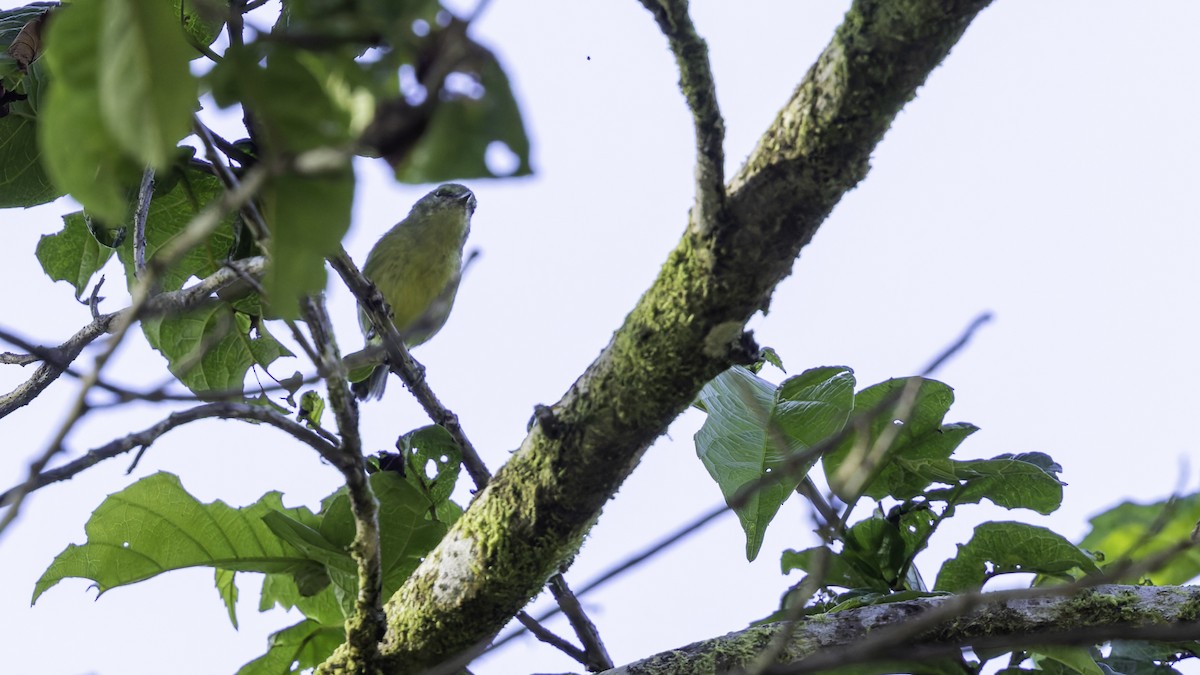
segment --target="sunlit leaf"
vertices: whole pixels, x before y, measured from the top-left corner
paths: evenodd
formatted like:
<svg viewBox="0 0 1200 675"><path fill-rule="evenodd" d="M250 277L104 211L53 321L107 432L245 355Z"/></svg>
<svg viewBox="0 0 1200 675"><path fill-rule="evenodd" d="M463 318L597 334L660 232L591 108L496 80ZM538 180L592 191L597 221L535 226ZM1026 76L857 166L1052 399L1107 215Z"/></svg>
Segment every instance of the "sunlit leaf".
<svg viewBox="0 0 1200 675"><path fill-rule="evenodd" d="M829 367L812 369L787 380L777 387L741 367L734 367L721 374L702 389L697 400L709 416L695 438L697 453L720 488L727 502L731 502L741 489L766 475L780 471L795 454L802 452L840 429L853 406L854 375L847 367ZM815 460L815 456L806 466L799 467L786 479L757 490L736 510L747 538L747 557L752 560L759 551L767 525Z"/></svg>
<svg viewBox="0 0 1200 675"><path fill-rule="evenodd" d="M270 492L250 507L234 508L221 501L202 504L185 491L176 476L157 472L110 496L95 510L85 526L88 541L81 545L72 544L59 554L35 585L33 601L64 578L79 577L93 580L100 593L116 587L146 580L168 571L199 566L207 566L231 571L290 572L315 564L291 546L273 535L261 519L269 513L287 513L290 517L312 520L312 514L304 509L284 508L279 492Z"/></svg>
<svg viewBox="0 0 1200 675"><path fill-rule="evenodd" d="M79 298L96 272L100 270L111 257L114 250L100 244L88 229L82 212L74 212L63 216L64 229L55 235L44 235L39 241L36 251L37 257L47 275L56 280L68 281L75 289L75 297Z"/></svg>
<svg viewBox="0 0 1200 675"><path fill-rule="evenodd" d="M1200 521L1200 495L1194 494L1186 497L1149 504L1125 502L1090 519L1091 530L1079 544L1081 548L1102 553L1107 565L1130 557L1133 561L1143 560L1179 543L1192 540L1193 532ZM1152 570L1142 570L1138 577L1126 580L1133 583L1148 577L1155 585L1176 585L1189 582L1200 574L1200 550L1192 546Z"/></svg>
<svg viewBox="0 0 1200 675"><path fill-rule="evenodd" d="M192 112L197 106L198 85L187 64L196 54L184 39L178 16L167 2L140 0L91 0L102 7L100 19L100 60L98 64L99 108L106 125L123 151L144 164L164 169L173 155L173 148L190 132Z"/></svg>
<svg viewBox="0 0 1200 675"><path fill-rule="evenodd" d="M1099 572L1094 560L1083 551L1061 536L1045 528L1016 522L987 522L976 527L974 534L968 543L959 545L957 555L943 564L935 585L936 590L955 592L977 591L992 576L1010 573L1034 573L1057 577L1069 577L1073 573L1093 574Z"/></svg>

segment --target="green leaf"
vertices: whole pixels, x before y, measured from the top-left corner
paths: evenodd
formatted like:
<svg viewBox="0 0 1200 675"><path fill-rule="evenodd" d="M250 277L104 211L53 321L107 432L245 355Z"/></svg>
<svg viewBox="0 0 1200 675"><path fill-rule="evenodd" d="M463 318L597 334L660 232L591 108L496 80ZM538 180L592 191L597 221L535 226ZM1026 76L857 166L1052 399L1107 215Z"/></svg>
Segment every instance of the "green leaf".
<svg viewBox="0 0 1200 675"><path fill-rule="evenodd" d="M962 488L954 493L953 504L977 503L986 498L999 506L1010 509L1028 508L1044 515L1054 512L1061 505L1063 482L1041 465L1024 460L1028 455L1004 455L992 459L967 461L953 461L954 472L963 483Z"/></svg>
<svg viewBox="0 0 1200 675"><path fill-rule="evenodd" d="M266 493L256 504L240 508L231 507L219 500L208 504L201 503L185 491L176 476L160 472L142 479L125 489L108 497L93 513L85 527L87 542L81 545L72 544L59 554L35 585L32 601L64 578L77 577L93 580L101 594L112 588L142 581L171 570L202 566L234 571L291 573L312 567L314 563L289 544L274 536L262 519L269 513L286 513L292 517L312 521L313 515L304 508L289 509L283 506L279 492Z"/></svg>
<svg viewBox="0 0 1200 675"><path fill-rule="evenodd" d="M1160 665L1160 662L1171 663L1200 653L1200 643L1195 642L1163 643L1121 640L1110 641L1111 650L1108 656L1099 661L1121 675L1179 675L1179 671L1166 665Z"/></svg>
<svg viewBox="0 0 1200 675"><path fill-rule="evenodd" d="M42 166L37 138L38 131L36 119L29 113L22 114L29 107L26 101L11 104L13 113L0 119L0 208L31 207L52 201L63 194L51 181Z"/></svg>
<svg viewBox="0 0 1200 675"><path fill-rule="evenodd" d="M239 102L254 111L262 138L263 151L279 156L289 156L322 147L340 147L352 141L369 122L374 112L374 98L367 87L356 79L362 74L352 58L338 54L321 55L274 45L266 55L266 66L258 65L263 56L258 45L251 45L244 48L228 50L222 62L215 66L209 76L214 96L223 108Z"/></svg>
<svg viewBox="0 0 1200 675"><path fill-rule="evenodd" d="M355 183L353 171L348 167L343 171L317 176L282 175L273 179L264 191L262 202L263 212L271 230L271 262L263 283L273 311L286 318L298 316L298 301L300 297L323 290L326 282L325 258L337 250L349 226Z"/></svg>
<svg viewBox="0 0 1200 675"><path fill-rule="evenodd" d="M863 494L877 500L889 495L902 500L910 499L920 494L933 482L946 482L954 478L951 466L945 461L965 438L978 429L971 424L942 425L942 421L954 399L951 387L935 380L915 378L920 384L912 411L907 420L895 420L895 405L887 406L867 422L865 434L857 428L821 459L827 480L836 495L850 503ZM855 413L866 414L873 411L891 396L895 396L912 378L888 380L859 392L855 398ZM885 431L896 434L883 457L869 458Z"/></svg>
<svg viewBox="0 0 1200 675"><path fill-rule="evenodd" d="M319 428L325 407L325 401L318 392L314 390L306 391L301 397L299 408L297 415L297 420L305 422L310 428Z"/></svg>
<svg viewBox="0 0 1200 675"><path fill-rule="evenodd" d="M1105 675L1104 671L1098 666L1089 648L1053 645L1054 646L1040 646L1032 647L1028 650L1053 660L1066 667L1067 671L1084 675Z"/></svg>
<svg viewBox="0 0 1200 675"><path fill-rule="evenodd" d="M86 288L94 274L102 268L112 255L113 249L101 245L89 231L82 211L63 215L64 227L58 234L41 236L36 251L37 257L47 275L53 279L67 281L75 288L75 297L79 298Z"/></svg>
<svg viewBox="0 0 1200 675"><path fill-rule="evenodd" d="M877 508L872 516L857 523L847 530L842 550L831 559L830 571L825 578L825 586L838 586L851 589L869 589L876 592L889 592L899 590L925 591L924 584L915 573L912 562L915 557L926 545L926 535L932 527L932 514L926 509L910 511L901 515L897 511L885 517Z"/></svg>
<svg viewBox="0 0 1200 675"><path fill-rule="evenodd" d="M178 16L163 0L90 0L102 7L99 28L102 58L98 66L100 110L105 123L124 152L146 165L164 169L172 158L174 148L190 131L193 110L197 108L198 85L188 66L195 53L184 39Z"/></svg>
<svg viewBox="0 0 1200 675"><path fill-rule="evenodd" d="M768 474L782 470L790 458L840 430L853 406L853 376L850 368L828 367L812 369L787 380L779 388L736 365L705 385L698 397L699 404L709 415L695 437L697 453L710 474L718 484L727 502L731 502L742 488ZM765 529L780 507L807 472L810 465L796 469L792 476L758 490L736 511L746 536L747 558L753 561L761 547Z"/></svg>
<svg viewBox="0 0 1200 675"><path fill-rule="evenodd" d="M212 8L208 7L203 11L199 10L193 0L172 0L172 16L182 27L185 35L194 43L207 46L212 44L219 35L224 25L224 19L219 12L214 12Z"/></svg>
<svg viewBox="0 0 1200 675"><path fill-rule="evenodd" d="M299 673L315 667L328 658L340 644L346 640L343 625L330 625L311 620L306 620L271 635L269 639L267 653L245 665L237 671L237 675L279 675L283 673Z"/></svg>
<svg viewBox="0 0 1200 675"><path fill-rule="evenodd" d="M222 303L212 303L178 315L143 319L143 330L150 344L167 358L170 370L185 386L197 393L240 389L250 368L256 365L266 368L279 357L293 355L269 333L261 320L256 321Z"/></svg>
<svg viewBox="0 0 1200 675"><path fill-rule="evenodd" d="M398 181L413 183L435 183L455 179L528 175L533 172L529 163L529 140L506 74L493 54L479 46L480 65L475 73L457 73L462 81L473 81L465 92L445 92L449 99L439 102L426 129L413 148L395 168ZM489 153L503 153L506 148L515 164L506 171L497 171L501 166L494 160L489 167Z"/></svg>
<svg viewBox="0 0 1200 675"><path fill-rule="evenodd" d="M393 472L378 472L370 476L370 483L378 502L383 590L384 597L390 597L411 574L423 558L442 539L448 528L446 524L428 518L431 507L430 500L402 477ZM320 531L325 539L345 549L354 539L355 526L348 499L343 489L328 503ZM353 590L357 593L357 579L355 575Z"/></svg>
<svg viewBox="0 0 1200 675"><path fill-rule="evenodd" d="M1045 528L1016 522L987 522L976 527L973 537L968 543L959 545L957 555L943 564L935 585L936 590L955 592L978 591L990 577L1008 573L1034 573L1058 577L1065 577L1077 571L1087 574L1099 573L1099 569L1091 557L1061 536Z"/></svg>
<svg viewBox="0 0 1200 675"><path fill-rule="evenodd" d="M267 574L264 579L260 599L259 610L265 612L277 605L285 609L297 608L305 617L327 625L341 625L347 616L344 611L335 591L322 567L314 566L319 574L308 576L294 574Z"/></svg>
<svg viewBox="0 0 1200 675"><path fill-rule="evenodd" d="M429 425L405 434L397 440L397 449L404 454L406 470L402 473L406 480L417 489L434 505L436 519L451 525L456 518L455 510L445 511L460 474L462 463L462 451L446 429L438 425Z"/></svg>
<svg viewBox="0 0 1200 675"><path fill-rule="evenodd" d="M124 223L128 208L127 190L139 183L142 167L128 156L101 115L100 64L107 60L100 30L106 21L106 2L92 0L61 7L46 27L44 60L48 65L51 76L46 99L39 112L38 140L45 169L59 190L69 193L91 213L111 228Z"/></svg>
<svg viewBox="0 0 1200 675"><path fill-rule="evenodd" d="M1090 519L1091 530L1079 544L1081 548L1100 552L1108 565L1128 557L1136 561L1144 560L1181 542L1190 540L1194 529L1200 521L1200 494L1194 494L1186 497L1149 504L1123 503ZM1200 550L1192 547L1171 558L1166 564L1141 574L1136 578L1126 578L1125 582L1134 584L1147 577L1154 585L1177 585L1189 582L1200 574Z"/></svg>
<svg viewBox="0 0 1200 675"><path fill-rule="evenodd" d="M238 597L238 590L236 584L236 572L232 570L226 570L218 568L215 571L215 585L222 600L226 607L229 617L234 628L237 629L238 625L236 614L236 604Z"/></svg>
<svg viewBox="0 0 1200 675"><path fill-rule="evenodd" d="M356 564L344 546L331 542L317 529L282 514L266 514L263 520L276 536L293 546L308 559L317 563L323 567L325 576L332 582L335 593L345 615L351 615L357 591L358 581Z"/></svg>

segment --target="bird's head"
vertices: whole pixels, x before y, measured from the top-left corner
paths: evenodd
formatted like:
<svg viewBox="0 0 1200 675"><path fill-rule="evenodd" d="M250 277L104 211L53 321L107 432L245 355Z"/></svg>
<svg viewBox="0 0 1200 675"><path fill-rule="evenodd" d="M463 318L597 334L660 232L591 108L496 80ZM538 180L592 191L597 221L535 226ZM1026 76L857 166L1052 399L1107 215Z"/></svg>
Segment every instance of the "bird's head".
<svg viewBox="0 0 1200 675"><path fill-rule="evenodd" d="M473 213L476 207L476 198L470 189L460 184L454 183L447 183L438 187L421 198L413 207L413 212L417 214L430 215L459 211L465 211L465 215L469 218Z"/></svg>

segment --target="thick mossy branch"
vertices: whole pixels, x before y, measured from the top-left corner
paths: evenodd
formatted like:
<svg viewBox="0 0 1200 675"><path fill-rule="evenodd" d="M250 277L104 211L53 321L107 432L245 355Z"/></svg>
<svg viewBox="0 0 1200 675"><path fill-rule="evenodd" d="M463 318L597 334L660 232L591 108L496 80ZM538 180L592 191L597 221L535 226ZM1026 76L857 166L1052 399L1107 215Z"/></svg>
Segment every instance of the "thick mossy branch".
<svg viewBox="0 0 1200 675"><path fill-rule="evenodd" d="M846 20L729 187L729 218L709 231L694 221L654 282L607 347L557 404L545 410L518 452L494 477L451 531L387 605L388 633L381 650L387 672L415 672L435 665L495 634L575 551L605 504L641 459L642 453L691 402L704 383L736 361L749 359L752 347L742 334L747 319L766 304L775 285L789 273L796 256L843 195L866 175L870 154L894 118L989 0L858 0L847 14Z"/></svg>
<svg viewBox="0 0 1200 675"><path fill-rule="evenodd" d="M974 610L916 634L907 635L901 644L880 643L877 649L862 649L864 638L884 629L890 630L960 600L956 597L929 598L864 607L821 615L798 624L770 672L807 673L866 663L880 664L882 669L903 673L905 663L960 655L961 646L1017 647L1062 644L1088 645L1119 637L1172 640L1193 639L1200 631L1196 624L1200 588L1103 585L1074 594L1056 593L1055 588L1045 588L1042 595L997 593L994 601L985 593ZM661 675L667 673L736 672L748 666L786 625L779 622L702 641L605 672L605 675Z"/></svg>

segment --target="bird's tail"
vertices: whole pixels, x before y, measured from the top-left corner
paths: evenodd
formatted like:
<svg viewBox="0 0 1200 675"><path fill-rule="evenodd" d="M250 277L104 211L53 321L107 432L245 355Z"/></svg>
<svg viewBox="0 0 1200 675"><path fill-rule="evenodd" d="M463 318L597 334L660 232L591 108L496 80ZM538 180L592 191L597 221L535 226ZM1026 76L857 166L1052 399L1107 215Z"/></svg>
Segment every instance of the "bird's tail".
<svg viewBox="0 0 1200 675"><path fill-rule="evenodd" d="M389 368L385 363L375 368L367 378L358 382L352 383L351 388L355 396L361 401L372 400L378 400L382 398L386 387L389 372Z"/></svg>

